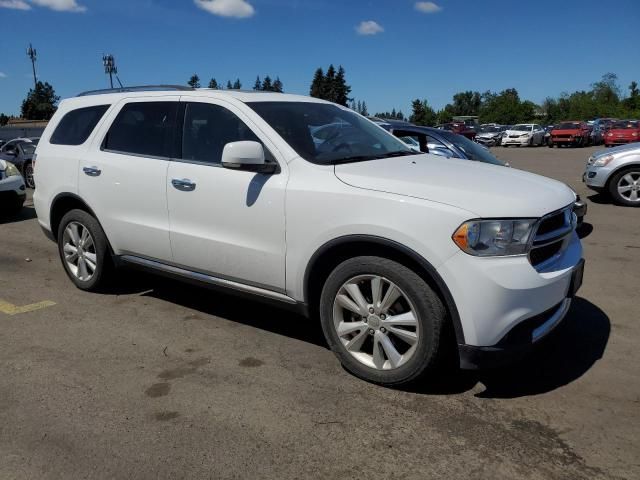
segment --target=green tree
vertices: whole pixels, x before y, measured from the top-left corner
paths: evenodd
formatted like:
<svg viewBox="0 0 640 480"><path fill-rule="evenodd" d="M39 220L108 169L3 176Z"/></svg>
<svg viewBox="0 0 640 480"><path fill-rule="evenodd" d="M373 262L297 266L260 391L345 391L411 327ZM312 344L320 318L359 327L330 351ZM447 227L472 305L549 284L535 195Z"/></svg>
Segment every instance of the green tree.
<svg viewBox="0 0 640 480"><path fill-rule="evenodd" d="M396 119L401 120L405 120L405 117L403 112L401 111L403 110L398 110L397 114L396 115Z"/></svg>
<svg viewBox="0 0 640 480"><path fill-rule="evenodd" d="M327 72L325 76L325 80L323 84L323 89L320 98L330 101L335 101L336 95L336 81L335 83L336 72L334 66L331 64L327 70Z"/></svg>
<svg viewBox="0 0 640 480"><path fill-rule="evenodd" d="M340 105L347 106L349 95L351 91L351 87L346 83L345 73L345 69L340 65L338 71L335 77L334 98L331 100Z"/></svg>
<svg viewBox="0 0 640 480"><path fill-rule="evenodd" d="M4 126L8 123L9 119L9 117L3 113L0 113L0 126Z"/></svg>
<svg viewBox="0 0 640 480"><path fill-rule="evenodd" d="M236 79L236 80L233 85L233 89L238 90L240 90L242 87L242 85L239 79Z"/></svg>
<svg viewBox="0 0 640 480"><path fill-rule="evenodd" d="M212 78L209 83L208 86L208 88L213 89L218 89L219 87L217 82L215 78Z"/></svg>
<svg viewBox="0 0 640 480"><path fill-rule="evenodd" d="M229 79L226 85L226 89L229 90L233 89L233 86L230 80Z"/></svg>
<svg viewBox="0 0 640 480"><path fill-rule="evenodd" d="M430 107L427 100L416 99L412 101L412 113L409 118L409 121L418 125L431 126L435 125L437 117L435 112L432 107Z"/></svg>
<svg viewBox="0 0 640 480"><path fill-rule="evenodd" d="M196 74L193 74L188 82L188 85L193 88L200 88L200 79L198 75Z"/></svg>
<svg viewBox="0 0 640 480"><path fill-rule="evenodd" d="M636 117L638 114L633 112L640 109L640 90L638 89L638 85L636 81L632 81L628 88L631 94L622 102L629 113L628 117Z"/></svg>
<svg viewBox="0 0 640 480"><path fill-rule="evenodd" d="M283 84L279 77L276 77L276 79L273 84L273 90L274 92L283 93Z"/></svg>
<svg viewBox="0 0 640 480"><path fill-rule="evenodd" d="M262 83L262 87L261 90L266 91L272 91L273 89L272 79L271 79L269 75L266 75Z"/></svg>
<svg viewBox="0 0 640 480"><path fill-rule="evenodd" d="M262 89L262 84L261 80L259 76L257 76L256 80L253 87L253 90L258 91Z"/></svg>
<svg viewBox="0 0 640 480"><path fill-rule="evenodd" d="M318 68L315 72L310 88L310 96L317 98L323 98L323 94L325 87L325 76L322 68Z"/></svg>
<svg viewBox="0 0 640 480"><path fill-rule="evenodd" d="M56 95L52 86L47 82L38 81L34 89L30 89L28 95L22 103L21 110L21 114L23 118L34 120L49 120L56 111L58 102L60 97Z"/></svg>
<svg viewBox="0 0 640 480"><path fill-rule="evenodd" d="M361 110L359 113L364 116L368 116L369 114L366 104L366 103L363 99L361 106Z"/></svg>

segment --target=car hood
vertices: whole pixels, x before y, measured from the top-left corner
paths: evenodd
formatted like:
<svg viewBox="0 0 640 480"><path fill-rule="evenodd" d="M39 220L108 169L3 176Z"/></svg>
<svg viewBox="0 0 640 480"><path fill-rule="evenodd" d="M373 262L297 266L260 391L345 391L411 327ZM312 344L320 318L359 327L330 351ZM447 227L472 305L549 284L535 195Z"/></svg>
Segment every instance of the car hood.
<svg viewBox="0 0 640 480"><path fill-rule="evenodd" d="M434 155L424 154L336 165L335 174L341 181L353 187L402 195L450 205L469 211L473 216L489 218L504 217L539 217L575 202L575 193L565 184L548 178L511 168L458 159L448 159Z"/></svg>
<svg viewBox="0 0 640 480"><path fill-rule="evenodd" d="M502 132L483 132L485 133L480 133L476 136L483 138L494 138L498 136L502 135Z"/></svg>
<svg viewBox="0 0 640 480"><path fill-rule="evenodd" d="M520 135L529 134L532 133L528 131L510 130L506 130L505 133L505 135Z"/></svg>

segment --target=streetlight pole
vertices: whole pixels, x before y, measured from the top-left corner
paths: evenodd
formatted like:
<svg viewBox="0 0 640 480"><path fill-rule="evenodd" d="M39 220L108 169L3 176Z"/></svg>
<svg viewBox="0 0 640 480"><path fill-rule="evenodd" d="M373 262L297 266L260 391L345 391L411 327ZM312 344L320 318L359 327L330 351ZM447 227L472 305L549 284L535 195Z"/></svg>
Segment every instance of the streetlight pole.
<svg viewBox="0 0 640 480"><path fill-rule="evenodd" d="M114 73L117 77L117 69L114 56L111 54L103 55L103 64L105 69L105 73L109 74L110 88L113 89L113 77Z"/></svg>
<svg viewBox="0 0 640 480"><path fill-rule="evenodd" d="M34 88L37 88L37 79L35 65L37 54L36 49L34 49L30 42L27 52L28 57L31 59L33 74L34 82Z"/></svg>

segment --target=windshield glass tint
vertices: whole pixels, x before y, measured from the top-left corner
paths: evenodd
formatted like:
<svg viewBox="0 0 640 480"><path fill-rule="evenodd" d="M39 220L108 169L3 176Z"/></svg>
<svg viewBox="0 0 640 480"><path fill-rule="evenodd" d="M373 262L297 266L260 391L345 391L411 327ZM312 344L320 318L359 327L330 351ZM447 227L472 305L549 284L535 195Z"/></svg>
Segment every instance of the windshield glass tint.
<svg viewBox="0 0 640 480"><path fill-rule="evenodd" d="M482 133L496 133L500 132L500 129L498 127L492 126L485 126L483 127L479 127L479 132Z"/></svg>
<svg viewBox="0 0 640 480"><path fill-rule="evenodd" d="M505 163L494 156L486 149L481 146L477 143L461 135L446 132L442 132L441 135L447 140L463 151L470 160L473 160L496 165L505 165Z"/></svg>
<svg viewBox="0 0 640 480"><path fill-rule="evenodd" d="M518 131L525 131L527 132L532 130L532 129L531 125L516 125L512 127L511 130Z"/></svg>
<svg viewBox="0 0 640 480"><path fill-rule="evenodd" d="M350 110L329 104L306 102L249 102L248 105L262 117L303 158L315 163L325 164L381 158L392 156L409 155L415 153L407 145L384 130Z"/></svg>
<svg viewBox="0 0 640 480"><path fill-rule="evenodd" d="M34 153L37 146L32 143L24 143L20 145L25 155L30 155Z"/></svg>
<svg viewBox="0 0 640 480"><path fill-rule="evenodd" d="M639 125L635 122L616 122L610 127L613 129L637 129Z"/></svg>
<svg viewBox="0 0 640 480"><path fill-rule="evenodd" d="M560 123L556 128L561 130L568 129L578 129L580 128L580 124L574 123Z"/></svg>

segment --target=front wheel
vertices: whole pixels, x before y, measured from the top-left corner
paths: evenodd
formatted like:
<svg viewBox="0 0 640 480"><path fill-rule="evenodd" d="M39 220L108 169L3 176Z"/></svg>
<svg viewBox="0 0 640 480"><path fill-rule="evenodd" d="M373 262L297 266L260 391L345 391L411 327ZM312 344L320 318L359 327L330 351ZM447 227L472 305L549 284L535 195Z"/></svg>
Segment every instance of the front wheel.
<svg viewBox="0 0 640 480"><path fill-rule="evenodd" d="M441 334L446 316L445 309L439 298L423 279L410 269L396 262L380 257L363 256L346 260L335 268L325 282L320 299L320 316L323 330L328 343L345 368L362 379L384 385L399 385L416 380L434 366L441 350Z"/></svg>
<svg viewBox="0 0 640 480"><path fill-rule="evenodd" d="M614 175L609 184L609 192L616 203L627 206L634 207L640 207L640 167L631 167L633 168L626 169Z"/></svg>
<svg viewBox="0 0 640 480"><path fill-rule="evenodd" d="M112 273L113 265L107 238L97 220L86 211L75 209L68 212L61 220L57 235L59 254L66 272L74 284L81 290L97 291L103 288L108 282Z"/></svg>
<svg viewBox="0 0 640 480"><path fill-rule="evenodd" d="M23 171L25 183L28 188L35 189L35 185L32 162L29 162L24 165L24 167Z"/></svg>

